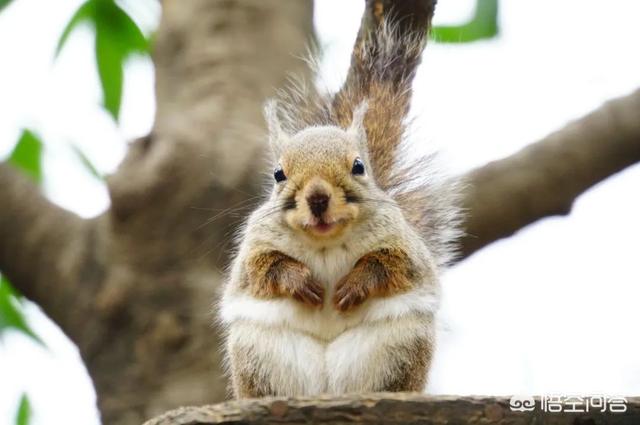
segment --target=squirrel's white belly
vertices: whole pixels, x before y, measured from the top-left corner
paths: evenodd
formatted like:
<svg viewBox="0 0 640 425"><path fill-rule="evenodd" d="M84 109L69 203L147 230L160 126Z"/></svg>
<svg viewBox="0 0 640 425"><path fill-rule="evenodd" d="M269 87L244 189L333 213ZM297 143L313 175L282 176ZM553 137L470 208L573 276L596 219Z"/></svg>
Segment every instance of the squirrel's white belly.
<svg viewBox="0 0 640 425"><path fill-rule="evenodd" d="M396 373L394 358L398 350L408 347L417 339L430 340L434 327L432 315L409 315L398 319L362 324L346 330L333 340L325 341L290 327L274 325L266 325L251 321L238 321L229 326L228 340L229 348L252 353L252 364L277 390L277 395L285 396L327 394L340 394L354 392L376 391L383 387L385 378Z"/></svg>

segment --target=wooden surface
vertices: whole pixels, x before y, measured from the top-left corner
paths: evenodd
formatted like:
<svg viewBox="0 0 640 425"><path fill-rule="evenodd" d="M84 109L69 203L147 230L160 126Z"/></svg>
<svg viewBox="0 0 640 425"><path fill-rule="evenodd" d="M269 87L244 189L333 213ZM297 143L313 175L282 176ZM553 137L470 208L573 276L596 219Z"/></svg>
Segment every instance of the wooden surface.
<svg viewBox="0 0 640 425"><path fill-rule="evenodd" d="M333 398L329 397L288 399L284 398L274 398L234 401L199 407L186 407L175 410L148 421L143 425L270 424L452 424L478 424L543 425L590 425L621 424L640 425L640 397L627 397L627 412L617 413L595 411L579 413L557 413L543 412L540 407L540 400L536 399L535 411L527 412L518 412L510 410L510 399L506 397L477 397L431 396L407 393L379 393L364 395L356 395Z"/></svg>

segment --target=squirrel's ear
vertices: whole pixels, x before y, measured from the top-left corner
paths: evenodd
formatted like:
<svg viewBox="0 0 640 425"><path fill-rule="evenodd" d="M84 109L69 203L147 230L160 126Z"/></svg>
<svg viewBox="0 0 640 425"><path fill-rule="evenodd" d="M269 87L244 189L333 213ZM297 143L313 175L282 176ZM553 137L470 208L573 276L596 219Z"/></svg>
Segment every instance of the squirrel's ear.
<svg viewBox="0 0 640 425"><path fill-rule="evenodd" d="M356 135L360 138L366 139L366 131L364 125L364 121L366 114L368 110L368 104L366 100L364 100L353 110L352 122L348 130L350 132Z"/></svg>
<svg viewBox="0 0 640 425"><path fill-rule="evenodd" d="M366 130L364 124L365 117L368 110L368 104L366 100L362 100L358 105L353 111L352 122L348 130L348 132L352 134L357 138L358 142L361 146L361 148L366 149L367 145L367 141Z"/></svg>
<svg viewBox="0 0 640 425"><path fill-rule="evenodd" d="M268 128L269 140L273 153L276 158L280 157L283 149L283 145L287 138L287 136L282 129L278 115L278 105L276 99L270 99L265 103L264 110L264 114Z"/></svg>

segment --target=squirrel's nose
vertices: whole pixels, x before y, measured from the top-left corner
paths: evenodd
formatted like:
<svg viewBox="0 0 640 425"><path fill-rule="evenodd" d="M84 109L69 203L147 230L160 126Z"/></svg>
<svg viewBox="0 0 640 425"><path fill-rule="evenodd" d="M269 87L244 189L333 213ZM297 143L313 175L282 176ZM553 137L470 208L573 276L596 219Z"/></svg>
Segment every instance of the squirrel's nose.
<svg viewBox="0 0 640 425"><path fill-rule="evenodd" d="M320 218L324 212L328 209L329 200L329 196L323 193L315 193L307 197L307 202L309 207L311 211L314 216Z"/></svg>

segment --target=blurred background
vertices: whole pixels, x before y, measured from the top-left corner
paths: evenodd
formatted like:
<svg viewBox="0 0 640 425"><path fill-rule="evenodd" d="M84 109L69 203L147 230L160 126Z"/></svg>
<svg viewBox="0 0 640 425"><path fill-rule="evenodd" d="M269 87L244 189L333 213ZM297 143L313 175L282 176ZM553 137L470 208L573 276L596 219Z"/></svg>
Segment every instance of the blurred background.
<svg viewBox="0 0 640 425"><path fill-rule="evenodd" d="M594 187L578 199L569 217L545 219L507 239L494 243L449 270L444 278L440 338L429 389L431 393L495 395L569 393L640 394L640 341L636 335L640 316L640 274L637 268L640 207L640 166L636 165ZM640 4L634 0L553 0L526 1L440 0L434 22L438 26L416 77L412 113L416 118L416 150L437 148L450 172L458 174L510 154L598 107L606 100L627 94L640 86L639 24ZM160 22L161 6L156 0L118 1L105 22L77 13L91 1L3 0L0 13L0 160L9 160L39 181L48 199L84 217L95 217L110 206L104 176L115 171L131 140L149 133L155 112L154 73L148 42ZM99 423L94 389L75 347L35 304L19 297L3 279L0 294L0 423ZM315 0L314 21L322 54L320 84L337 90L346 72L363 5L361 1Z"/></svg>

